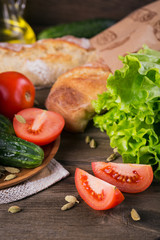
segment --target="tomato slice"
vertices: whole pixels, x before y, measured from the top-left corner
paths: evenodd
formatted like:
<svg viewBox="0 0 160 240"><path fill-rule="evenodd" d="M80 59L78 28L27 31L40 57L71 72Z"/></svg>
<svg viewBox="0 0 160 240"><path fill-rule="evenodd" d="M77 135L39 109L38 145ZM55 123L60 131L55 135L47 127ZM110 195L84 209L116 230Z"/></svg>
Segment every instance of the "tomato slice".
<svg viewBox="0 0 160 240"><path fill-rule="evenodd" d="M77 168L75 172L75 184L78 192L82 199L91 207L96 210L104 210L112 208L121 203L124 199L124 197L122 193L114 186L92 175L81 169Z"/></svg>
<svg viewBox="0 0 160 240"><path fill-rule="evenodd" d="M95 176L107 182L116 186L121 192L136 193L141 192L147 189L151 184L153 180L153 171L151 166L149 165L136 164L124 163L114 163L108 162L110 163L102 162L92 162L92 168Z"/></svg>
<svg viewBox="0 0 160 240"><path fill-rule="evenodd" d="M59 114L55 112L45 110L37 108L29 108L21 111L16 114L16 115L20 115L25 119L26 123L23 123L18 120L16 116L14 117L13 121L13 125L16 135L21 138L29 141L34 143L38 145L45 145L55 140L60 134L64 127L65 122L62 116Z"/></svg>

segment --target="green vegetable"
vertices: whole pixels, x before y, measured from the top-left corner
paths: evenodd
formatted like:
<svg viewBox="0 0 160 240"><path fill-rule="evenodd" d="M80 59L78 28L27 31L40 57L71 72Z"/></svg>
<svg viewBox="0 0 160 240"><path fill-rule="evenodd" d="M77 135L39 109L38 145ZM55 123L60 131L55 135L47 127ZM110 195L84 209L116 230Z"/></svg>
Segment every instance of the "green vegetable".
<svg viewBox="0 0 160 240"><path fill-rule="evenodd" d="M104 19L89 19L91 20L86 20L82 21L74 22L63 24L56 25L48 28L39 33L37 37L38 39L51 38L56 38L68 35L71 35L77 37L81 37L90 38L94 36L107 28L114 24L115 22L114 20Z"/></svg>
<svg viewBox="0 0 160 240"><path fill-rule="evenodd" d="M44 151L38 146L33 143L24 140L12 135L7 134L2 132L0 135L0 164L2 165L15 167L30 168L34 168L40 165L42 162L44 158Z"/></svg>
<svg viewBox="0 0 160 240"><path fill-rule="evenodd" d="M120 57L124 65L122 69L115 71L114 75L110 75L107 81L107 91L100 95L99 95L97 100L93 101L93 105L97 114L94 118L94 122L95 126L99 127L101 131L106 131L106 132L110 138L110 144L112 148L118 147L118 151L122 156L123 162L128 163L148 164L152 165L155 177L160 180L160 52L151 49L145 46L137 53L128 54L124 57Z"/></svg>
<svg viewBox="0 0 160 240"><path fill-rule="evenodd" d="M11 121L3 115L1 113L0 116L0 135L1 133L1 132L5 132L9 134L14 134L14 129Z"/></svg>

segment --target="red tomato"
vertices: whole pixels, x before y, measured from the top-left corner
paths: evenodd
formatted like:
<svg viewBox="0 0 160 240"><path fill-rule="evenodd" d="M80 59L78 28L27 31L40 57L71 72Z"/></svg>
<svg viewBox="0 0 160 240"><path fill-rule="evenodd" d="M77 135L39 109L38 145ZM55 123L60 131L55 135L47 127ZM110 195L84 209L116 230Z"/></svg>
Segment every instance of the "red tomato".
<svg viewBox="0 0 160 240"><path fill-rule="evenodd" d="M82 199L91 207L96 210L104 210L112 208L121 203L124 199L124 197L120 191L114 186L92 175L81 169L77 168L75 174L75 183L77 190L79 193Z"/></svg>
<svg viewBox="0 0 160 240"><path fill-rule="evenodd" d="M16 113L23 109L28 108L33 106L35 97L35 90L34 86L29 79L20 73L16 72L2 72L4 73L0 73L0 113L11 119L13 118Z"/></svg>
<svg viewBox="0 0 160 240"><path fill-rule="evenodd" d="M38 145L45 145L55 140L60 134L64 127L65 122L63 118L60 114L53 112L36 108L29 108L21 111L16 114L20 115L25 119L26 123L22 123L17 120L16 115L13 120L13 125L16 135L21 138L29 141L34 143Z"/></svg>
<svg viewBox="0 0 160 240"><path fill-rule="evenodd" d="M122 163L114 163L108 162L110 163L102 162L92 162L92 168L95 175L97 177L107 182L116 186L121 192L136 193L141 192L145 190L151 185L153 178L153 171L151 166L149 165L136 164Z"/></svg>

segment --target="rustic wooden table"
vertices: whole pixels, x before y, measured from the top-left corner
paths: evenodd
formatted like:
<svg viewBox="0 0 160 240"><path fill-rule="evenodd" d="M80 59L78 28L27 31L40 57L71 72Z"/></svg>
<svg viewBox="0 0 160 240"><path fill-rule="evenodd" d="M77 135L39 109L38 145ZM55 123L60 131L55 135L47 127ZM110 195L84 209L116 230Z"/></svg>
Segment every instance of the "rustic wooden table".
<svg viewBox="0 0 160 240"><path fill-rule="evenodd" d="M73 134L64 131L61 136L61 142L59 150L55 157L70 173L68 177L45 190L32 196L13 203L0 205L0 240L63 240L68 239L73 240L77 239L90 240L99 239L130 240L136 239L147 240L156 240L160 239L160 184L154 180L151 186L145 192L137 194L124 194L125 200L119 205L113 209L104 211L97 211L90 208L79 196L74 183L74 175L76 167L82 168L92 174L91 165L91 161L105 161L108 156L112 153L109 143L109 139L106 134L101 132L90 123L84 133L80 134ZM52 24L57 22L63 22L67 19L71 22L73 19L78 20L94 17L107 17L113 19L119 20L135 9L144 5L150 2L149 0L143 1L124 1L122 5L118 0L110 1L94 0L92 5L90 1L85 1L82 5L80 0L79 2L83 7L82 11L76 8L78 2L70 1L70 8L67 1L45 1L46 6L45 10L43 0L38 0L34 1L28 0L28 19L36 26L45 25L49 22ZM73 195L77 197L80 202L73 208L67 211L61 211L61 208L65 203L64 197L67 195ZM85 140L86 134L92 137L97 141L98 145L96 149L90 149ZM133 221L130 214L132 208L135 208L141 216L141 220L137 222ZM8 208L12 205L17 205L21 207L22 211L16 214L11 214L7 212ZM121 156L115 161L122 162ZM56 11L57 7L61 14ZM90 8L90 12L85 10ZM36 11L38 3L38 11Z"/></svg>
<svg viewBox="0 0 160 240"><path fill-rule="evenodd" d="M0 239L3 240L31 240L47 240L84 239L89 240L110 239L108 240L117 239L121 240L129 239L156 240L160 239L160 207L159 203L160 197L160 183L154 181L150 187L145 192L137 194L124 194L125 200L119 205L113 209L102 211L97 211L90 208L79 196L74 183L74 173L77 166L91 173L91 161L104 161L113 152L109 145L109 140L105 133L101 133L98 129L94 128L91 123L83 134L73 134L63 131L61 138L61 142L59 150L55 157L71 174L66 178L45 190L37 194L14 203L0 205ZM61 211L61 208L65 203L64 197L67 195L73 195L77 197L80 202L73 208L67 211ZM98 145L96 149L90 149L88 145L85 142L85 138L86 134L92 137L97 141ZM141 216L141 220L137 222L133 221L130 215L131 208L135 208ZM21 207L22 211L16 214L10 214L7 211L10 206L15 204ZM121 158L119 158L115 161L121 162Z"/></svg>

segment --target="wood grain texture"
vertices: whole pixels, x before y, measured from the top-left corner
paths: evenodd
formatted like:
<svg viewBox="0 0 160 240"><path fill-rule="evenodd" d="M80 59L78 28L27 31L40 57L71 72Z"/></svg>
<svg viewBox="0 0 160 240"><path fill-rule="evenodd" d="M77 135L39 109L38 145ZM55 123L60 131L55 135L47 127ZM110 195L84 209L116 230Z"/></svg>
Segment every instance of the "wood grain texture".
<svg viewBox="0 0 160 240"><path fill-rule="evenodd" d="M133 11L141 7L155 1L151 0L145 0L141 1L135 0L126 0L122 1L118 0L87 0L82 2L81 0L67 0L69 1L63 0L49 0L45 1L41 0L28 0L26 9L25 14L26 19L31 25L34 29L37 34L40 31L44 28L50 26L60 23L68 23L74 21L78 21L82 20L100 18L104 18L116 20L119 20L123 18Z"/></svg>
<svg viewBox="0 0 160 240"><path fill-rule="evenodd" d="M37 240L70 240L80 239L89 240L114 239L125 240L123 239L131 240L135 239L150 240L160 239L160 209L159 205L160 193L160 184L154 181L149 189L142 193L136 194L124 194L125 200L118 206L113 209L105 211L96 211L90 208L79 196L74 183L74 173L77 166L91 173L91 161L104 161L113 152L109 145L109 140L106 134L93 127L91 122L85 132L86 133L78 134L74 134L63 132L61 139L61 144L58 152L55 158L70 172L70 176L47 189L35 195L14 203L0 205L0 220L2 224L0 226L1 240L10 240L14 239L19 240L23 239L24 240L32 239ZM73 208L67 211L61 211L61 207L66 203L64 199L66 195L73 195L77 197L80 202ZM98 145L96 149L90 149L88 145L85 142L85 138L86 134L92 137L97 141ZM138 222L134 222L129 215L132 208L136 208L142 219ZM21 207L22 211L16 214L10 214L7 212L8 208L13 205L17 205ZM119 158L115 161L122 162L121 158Z"/></svg>
<svg viewBox="0 0 160 240"><path fill-rule="evenodd" d="M0 205L0 240L63 240L74 240L78 239L89 240L131 240L135 239L148 240L156 240L160 239L160 184L154 180L151 186L145 192L137 194L124 194L125 200L118 206L113 209L105 211L96 211L90 208L79 196L74 183L74 174L76 167L82 168L92 174L91 165L91 161L104 161L112 152L107 135L101 132L90 123L85 132L81 134L75 134L63 132L61 136L61 142L59 150L55 157L70 173L70 176L41 192L25 199L13 203ZM146 0L144 1L131 0L125 1L112 0L107 1L103 0L77 1L68 1L62 0L58 1L52 0L45 1L39 0L32 1L28 0L26 16L29 21L33 26L37 26L37 30L45 26L54 24L55 23L99 17L105 17L119 20L134 10L153 1ZM81 201L75 207L67 211L61 211L61 207L66 203L64 199L66 195L74 195ZM93 138L97 141L98 145L96 149L90 149L85 140L86 134ZM133 221L130 216L131 208L135 208L141 216L141 220L137 222ZM7 212L8 208L13 205L17 205L21 207L22 211L16 214L11 214ZM121 157L115 161L122 162Z"/></svg>

